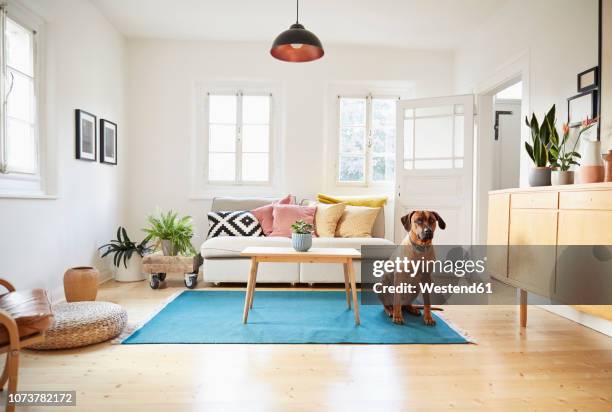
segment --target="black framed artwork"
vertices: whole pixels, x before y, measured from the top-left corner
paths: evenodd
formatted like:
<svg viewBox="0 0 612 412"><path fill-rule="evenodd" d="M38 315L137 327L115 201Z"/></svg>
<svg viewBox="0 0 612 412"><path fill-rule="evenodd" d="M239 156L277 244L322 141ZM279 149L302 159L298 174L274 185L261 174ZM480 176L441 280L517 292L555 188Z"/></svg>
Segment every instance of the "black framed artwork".
<svg viewBox="0 0 612 412"><path fill-rule="evenodd" d="M116 165L117 163L117 124L105 119L100 119L100 162L102 163Z"/></svg>
<svg viewBox="0 0 612 412"><path fill-rule="evenodd" d="M576 127L581 125L584 120L596 118L598 114L598 98L597 89L591 90L578 94L567 99L568 105L568 123L570 127Z"/></svg>
<svg viewBox="0 0 612 412"><path fill-rule="evenodd" d="M586 70L582 72L577 75L577 92L585 92L597 88L599 84L599 69L597 66L590 69Z"/></svg>
<svg viewBox="0 0 612 412"><path fill-rule="evenodd" d="M91 161L97 161L97 128L96 126L97 120L96 116L83 110L75 109L75 115L76 159Z"/></svg>

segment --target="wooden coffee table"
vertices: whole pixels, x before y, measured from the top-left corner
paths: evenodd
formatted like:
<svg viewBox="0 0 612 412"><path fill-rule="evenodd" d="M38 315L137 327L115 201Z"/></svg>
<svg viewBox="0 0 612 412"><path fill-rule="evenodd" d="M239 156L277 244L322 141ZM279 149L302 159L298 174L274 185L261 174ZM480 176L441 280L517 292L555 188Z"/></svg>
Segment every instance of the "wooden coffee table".
<svg viewBox="0 0 612 412"><path fill-rule="evenodd" d="M355 320L356 325L360 325L359 310L357 298L355 275L353 267L353 259L360 258L361 254L356 249L348 248L312 248L307 252L300 252L296 251L292 248L274 247L247 247L241 253L242 256L247 256L251 258L251 264L250 273L248 279L243 317L243 323L247 322L249 309L252 308L257 276L258 266L259 262L322 263L338 263L343 265L344 269L344 279L347 305L350 310L351 307L351 294L353 303Z"/></svg>

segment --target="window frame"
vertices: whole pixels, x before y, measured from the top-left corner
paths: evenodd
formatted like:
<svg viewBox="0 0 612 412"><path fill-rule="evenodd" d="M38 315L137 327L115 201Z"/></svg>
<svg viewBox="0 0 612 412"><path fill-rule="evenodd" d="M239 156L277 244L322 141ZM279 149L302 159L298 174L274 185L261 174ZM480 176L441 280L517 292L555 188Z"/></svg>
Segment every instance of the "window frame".
<svg viewBox="0 0 612 412"><path fill-rule="evenodd" d="M272 125L273 119L273 93L270 91L245 91L241 89L233 92L211 90L206 93L205 111L206 113L205 141L206 147L205 153L206 159L206 166L204 171L206 184L212 186L270 186L272 182L272 173L273 129ZM210 180L209 176L210 136L210 95L225 96L237 96L236 114L235 169L235 179L230 181ZM242 115L243 99L244 96L269 96L268 141L268 179L265 181L251 181L242 179L242 131L244 124Z"/></svg>
<svg viewBox="0 0 612 412"><path fill-rule="evenodd" d="M44 82L42 78L44 71L44 27L43 20L16 2L11 1L1 6L0 37L0 97L6 94L5 80L7 75L6 54L6 41L5 32L6 24L5 17L10 19L19 25L32 32L33 67L34 115L34 126L37 170L34 174L21 171L0 171L0 197L47 197L45 193L45 155L46 147L43 132ZM0 169L4 169L6 154L6 129L7 121L6 107L3 96L0 102Z"/></svg>
<svg viewBox="0 0 612 412"><path fill-rule="evenodd" d="M335 170L335 185L347 187L390 187L394 185L395 177L388 181L373 181L373 175L372 161L373 155L373 146L372 142L373 136L372 105L372 101L376 99L383 100L395 100L397 103L401 98L401 94L381 94L368 92L367 94L360 93L338 94L336 100L336 131L335 160L334 164ZM340 180L341 136L342 123L341 122L341 99L365 99L366 103L365 146L364 158L365 162L364 181L344 181ZM393 125L397 139L397 120ZM395 161L395 152L392 157ZM397 109L395 115L397 117Z"/></svg>

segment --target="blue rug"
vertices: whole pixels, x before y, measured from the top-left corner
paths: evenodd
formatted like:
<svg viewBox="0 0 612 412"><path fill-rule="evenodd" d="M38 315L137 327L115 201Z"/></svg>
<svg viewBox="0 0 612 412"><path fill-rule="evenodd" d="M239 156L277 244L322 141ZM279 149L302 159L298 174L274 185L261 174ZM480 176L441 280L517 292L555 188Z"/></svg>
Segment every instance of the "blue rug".
<svg viewBox="0 0 612 412"><path fill-rule="evenodd" d="M346 308L345 292L273 291L256 291L253 308L249 314L247 325L242 324L242 319L245 291L184 291L168 304L142 327L131 334L122 344L183 344L187 343L210 344L218 343L257 344L305 344L309 343L324 344L352 343L367 344L435 344L468 343L467 339L457 332L439 317L435 316L437 324L433 327L423 325L421 317L405 315L406 325L394 325L384 312L381 305L360 305L361 326L355 326L353 311Z"/></svg>

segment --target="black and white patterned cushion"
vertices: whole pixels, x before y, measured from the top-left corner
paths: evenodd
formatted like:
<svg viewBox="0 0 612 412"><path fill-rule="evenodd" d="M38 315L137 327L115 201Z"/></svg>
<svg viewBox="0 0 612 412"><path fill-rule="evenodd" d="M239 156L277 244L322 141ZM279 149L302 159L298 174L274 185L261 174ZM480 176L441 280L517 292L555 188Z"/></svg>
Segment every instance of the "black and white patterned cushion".
<svg viewBox="0 0 612 412"><path fill-rule="evenodd" d="M208 213L208 217L209 229L207 238L223 236L253 236L251 237L263 236L263 230L257 218L250 211L217 211Z"/></svg>

